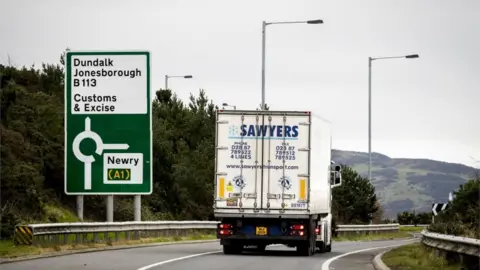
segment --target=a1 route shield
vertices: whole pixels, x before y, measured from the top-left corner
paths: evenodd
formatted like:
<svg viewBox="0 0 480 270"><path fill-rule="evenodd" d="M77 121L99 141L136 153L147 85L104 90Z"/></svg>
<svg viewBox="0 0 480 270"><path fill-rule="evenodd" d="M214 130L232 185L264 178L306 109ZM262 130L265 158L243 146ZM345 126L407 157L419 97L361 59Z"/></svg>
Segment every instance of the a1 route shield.
<svg viewBox="0 0 480 270"><path fill-rule="evenodd" d="M129 195L152 194L152 150L150 76L150 52L66 52L65 100L65 193L69 195L105 195L109 194Z"/></svg>

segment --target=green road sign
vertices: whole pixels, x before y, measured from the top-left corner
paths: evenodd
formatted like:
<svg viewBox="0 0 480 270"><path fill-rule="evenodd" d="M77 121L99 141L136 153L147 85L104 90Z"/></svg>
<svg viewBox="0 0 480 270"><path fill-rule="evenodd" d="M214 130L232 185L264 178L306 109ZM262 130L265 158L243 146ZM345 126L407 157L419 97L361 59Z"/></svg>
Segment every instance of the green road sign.
<svg viewBox="0 0 480 270"><path fill-rule="evenodd" d="M150 52L66 52L65 103L65 193L69 195L129 195L152 194L152 136L150 78Z"/></svg>

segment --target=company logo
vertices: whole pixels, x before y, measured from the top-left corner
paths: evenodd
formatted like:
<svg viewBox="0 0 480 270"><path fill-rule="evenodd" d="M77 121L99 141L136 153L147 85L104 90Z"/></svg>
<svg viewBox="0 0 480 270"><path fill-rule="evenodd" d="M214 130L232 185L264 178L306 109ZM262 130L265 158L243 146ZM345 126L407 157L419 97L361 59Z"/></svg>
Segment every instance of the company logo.
<svg viewBox="0 0 480 270"><path fill-rule="evenodd" d="M232 125L233 126L229 126L229 139L255 139L258 137L264 137L264 139L273 140L298 140L299 132L297 124L292 126L287 125L283 126L284 125L241 125L240 127Z"/></svg>
<svg viewBox="0 0 480 270"><path fill-rule="evenodd" d="M243 177L241 176L237 176L233 178L233 182L235 183L235 187L236 186L243 189L246 185L246 184Z"/></svg>
<svg viewBox="0 0 480 270"><path fill-rule="evenodd" d="M289 177L285 176L283 177L282 177L278 180L281 186L286 189L288 190L290 189L292 185L291 180Z"/></svg>

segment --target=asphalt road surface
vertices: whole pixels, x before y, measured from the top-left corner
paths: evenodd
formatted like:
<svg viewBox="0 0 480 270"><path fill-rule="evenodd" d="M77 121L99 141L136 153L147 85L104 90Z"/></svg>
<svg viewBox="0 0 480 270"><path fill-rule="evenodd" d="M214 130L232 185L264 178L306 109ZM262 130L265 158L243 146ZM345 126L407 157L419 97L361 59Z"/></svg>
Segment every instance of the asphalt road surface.
<svg viewBox="0 0 480 270"><path fill-rule="evenodd" d="M294 249L283 246L268 246L264 254L246 250L242 255L224 255L218 242L198 244L185 244L129 249L78 254L4 264L0 264L1 270L39 269L60 270L98 270L102 269L121 270L183 270L187 269L202 270L237 270L265 270L272 269L279 270L306 269L326 270L330 269L343 270L355 269L359 270L374 269L371 263L374 256L389 247L412 243L412 240L393 240L391 241L354 242L334 242L332 246L332 252L326 253L317 253L313 256L309 257L298 256Z"/></svg>

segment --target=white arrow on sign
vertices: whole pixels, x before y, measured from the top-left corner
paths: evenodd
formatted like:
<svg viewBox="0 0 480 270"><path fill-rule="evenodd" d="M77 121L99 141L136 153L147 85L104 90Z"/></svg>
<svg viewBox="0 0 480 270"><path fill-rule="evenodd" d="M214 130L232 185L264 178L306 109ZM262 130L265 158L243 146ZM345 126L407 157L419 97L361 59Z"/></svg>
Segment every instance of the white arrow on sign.
<svg viewBox="0 0 480 270"><path fill-rule="evenodd" d="M437 214L436 209L438 204L436 202L433 206L432 211L435 216L437 216Z"/></svg>
<svg viewBox="0 0 480 270"><path fill-rule="evenodd" d="M72 148L75 156L78 160L84 163L84 189L91 190L92 186L92 173L91 168L92 164L95 160L92 154L88 156L83 154L80 150L80 144L82 140L89 138L93 140L96 145L96 149L95 153L102 156L103 150L125 150L129 149L129 144L104 144L100 136L96 133L91 130L91 120L88 116L85 119L85 129L75 137Z"/></svg>

